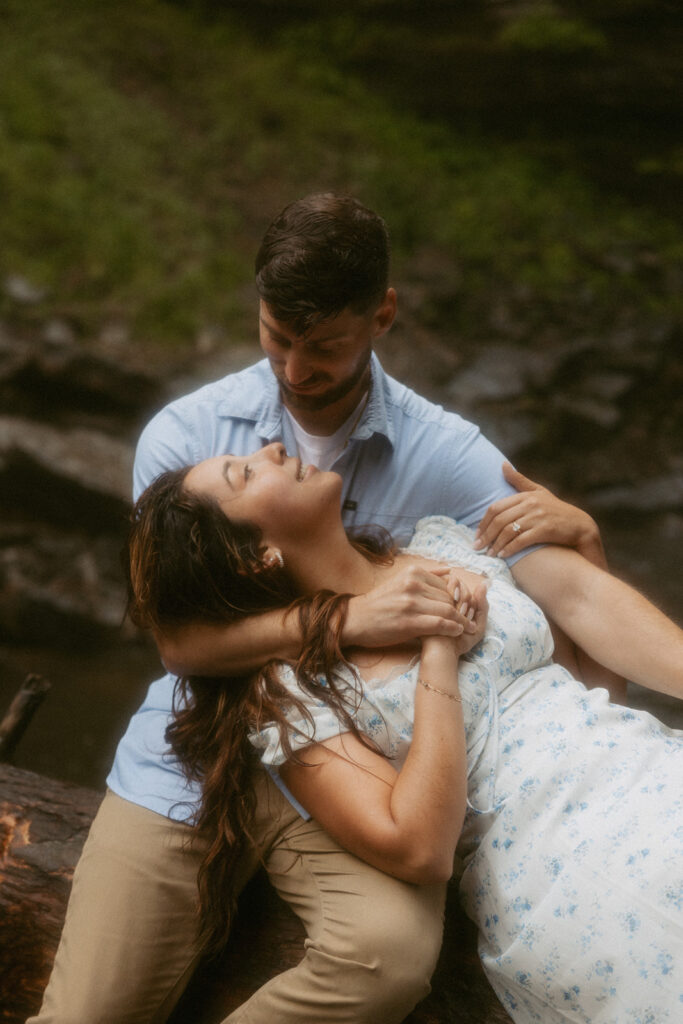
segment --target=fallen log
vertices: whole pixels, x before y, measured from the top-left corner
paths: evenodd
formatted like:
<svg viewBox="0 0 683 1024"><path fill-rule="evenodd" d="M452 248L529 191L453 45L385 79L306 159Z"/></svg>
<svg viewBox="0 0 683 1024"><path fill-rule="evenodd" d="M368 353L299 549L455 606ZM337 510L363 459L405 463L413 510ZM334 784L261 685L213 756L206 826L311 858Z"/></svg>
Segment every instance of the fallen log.
<svg viewBox="0 0 683 1024"><path fill-rule="evenodd" d="M43 990L47 982L63 922L73 870L102 794L0 764L0 1021L19 1024L40 1005Z"/></svg>
<svg viewBox="0 0 683 1024"><path fill-rule="evenodd" d="M63 921L73 870L102 794L0 764L0 1020L6 1024L20 1024L39 1007L43 990L47 982ZM214 1024L251 995L265 980L297 964L303 952L303 931L297 918L272 890L263 874L256 875L242 896L235 929L227 951L217 963L201 965L168 1024ZM456 888L452 887L449 898L444 946L430 996L409 1017L410 1024L509 1024L509 1019L487 983L477 957L475 931L458 906Z"/></svg>

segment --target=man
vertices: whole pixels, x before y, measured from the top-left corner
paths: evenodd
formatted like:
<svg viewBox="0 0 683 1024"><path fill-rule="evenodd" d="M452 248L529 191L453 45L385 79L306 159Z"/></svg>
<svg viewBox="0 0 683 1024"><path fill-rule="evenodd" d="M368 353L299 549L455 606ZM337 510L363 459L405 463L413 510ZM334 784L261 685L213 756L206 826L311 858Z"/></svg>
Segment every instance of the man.
<svg viewBox="0 0 683 1024"><path fill-rule="evenodd" d="M386 376L372 351L374 342L389 330L396 314L396 294L388 283L389 253L386 229L381 219L347 196L313 195L288 206L267 231L256 259L260 341L267 359L173 403L156 416L140 437L135 468L136 496L162 471L222 453L247 454L270 442L281 441L306 464L335 468L344 478L343 511L347 526L379 523L404 543L420 517L441 512L476 528L486 514L479 540L498 549L518 545L522 521L533 518L504 480L502 455L472 425L428 402ZM174 679L170 674L153 684L120 744L108 783L110 790L95 821L78 868L54 972L37 1021L120 1024L165 1020L191 973L199 953L193 941L197 866L202 857L189 826L196 797L167 753L165 731L171 709ZM440 946L444 888L407 886L350 857L295 808L267 777L263 779L254 830L255 849L242 874L245 882L263 856L272 880L301 916L309 935L301 965L270 983L230 1017L229 1021L327 1022L401 1021L427 991ZM268 659L296 657L300 638L294 618L272 613L225 629L203 624L157 638L165 665L173 674L225 675L257 668ZM343 638L345 645L385 645L431 632L457 631L440 582L411 570L393 587L351 600ZM576 551L554 547L519 550L508 560L518 581L563 626L587 632L595 655L604 635L583 607L585 597L608 601L609 589ZM570 531L533 529L533 540L558 541L572 535L576 516ZM534 499L530 482L522 501Z"/></svg>

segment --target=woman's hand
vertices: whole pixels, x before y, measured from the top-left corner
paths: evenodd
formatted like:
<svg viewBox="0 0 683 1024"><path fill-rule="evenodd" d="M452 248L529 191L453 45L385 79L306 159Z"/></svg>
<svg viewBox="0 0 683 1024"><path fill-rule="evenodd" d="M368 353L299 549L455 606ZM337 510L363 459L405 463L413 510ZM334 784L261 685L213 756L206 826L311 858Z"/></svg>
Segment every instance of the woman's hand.
<svg viewBox="0 0 683 1024"><path fill-rule="evenodd" d="M448 566L435 563L433 569L412 561L392 575L388 581L365 594L351 598L342 638L343 647L390 647L428 635L438 635L446 637L459 637L463 632L472 633L477 628L473 620L457 611L453 598L454 583L449 590L448 579L457 577L458 571Z"/></svg>
<svg viewBox="0 0 683 1024"><path fill-rule="evenodd" d="M550 491L521 474L507 462L502 465L505 478L519 493L493 503L482 518L476 533L474 547L479 550L487 549L487 554L508 558L532 544L556 544L574 548L599 567L607 567L599 531L595 521L583 510L559 499Z"/></svg>
<svg viewBox="0 0 683 1024"><path fill-rule="evenodd" d="M461 635L452 641L459 654L463 655L470 651L484 636L488 615L487 582L483 581L474 587L472 591L464 588L462 583L456 584L456 593L454 599L458 613L468 620L469 626Z"/></svg>
<svg viewBox="0 0 683 1024"><path fill-rule="evenodd" d="M282 766L281 775L291 792L323 827L346 849L383 871L414 884L432 884L448 880L452 872L454 853L467 807L467 769L463 706L458 693L458 659L483 635L487 609L485 582L470 585L459 578L459 570L441 566L433 581L423 566L413 565L403 571L441 606L447 600L458 632L451 636L433 634L423 638L420 671L421 684L416 687L414 733L402 770L349 733L336 736L306 751L306 764L289 763Z"/></svg>
<svg viewBox="0 0 683 1024"><path fill-rule="evenodd" d="M484 636L488 612L487 585L485 580L471 588L461 580L456 570L451 570L445 582L452 600L458 622L462 627L461 634L452 636L434 635L424 637L422 641L422 659L431 661L435 658L453 657L458 658L473 648Z"/></svg>

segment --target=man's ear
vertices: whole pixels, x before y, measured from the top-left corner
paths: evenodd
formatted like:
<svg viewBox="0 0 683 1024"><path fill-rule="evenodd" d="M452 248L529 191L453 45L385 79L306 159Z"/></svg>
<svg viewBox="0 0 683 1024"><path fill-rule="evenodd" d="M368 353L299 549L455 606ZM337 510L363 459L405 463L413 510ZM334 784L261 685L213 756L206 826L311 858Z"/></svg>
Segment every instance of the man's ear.
<svg viewBox="0 0 683 1024"><path fill-rule="evenodd" d="M373 339L380 337L389 330L393 323L397 312L397 298L395 288L389 287L380 304L373 314L372 321L372 333Z"/></svg>

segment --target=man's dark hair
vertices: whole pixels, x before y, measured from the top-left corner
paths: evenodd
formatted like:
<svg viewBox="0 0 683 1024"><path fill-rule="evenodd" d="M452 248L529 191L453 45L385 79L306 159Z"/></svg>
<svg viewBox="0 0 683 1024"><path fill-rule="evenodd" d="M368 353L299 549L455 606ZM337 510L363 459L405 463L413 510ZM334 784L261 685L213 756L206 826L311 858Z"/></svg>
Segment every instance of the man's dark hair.
<svg viewBox="0 0 683 1024"><path fill-rule="evenodd" d="M384 221L351 196L332 192L309 195L288 205L267 229L257 255L255 265L257 291L276 319L291 326L299 334L305 334L318 323L333 318L348 308L357 315L368 312L383 299L388 286L389 258L389 237Z"/></svg>

